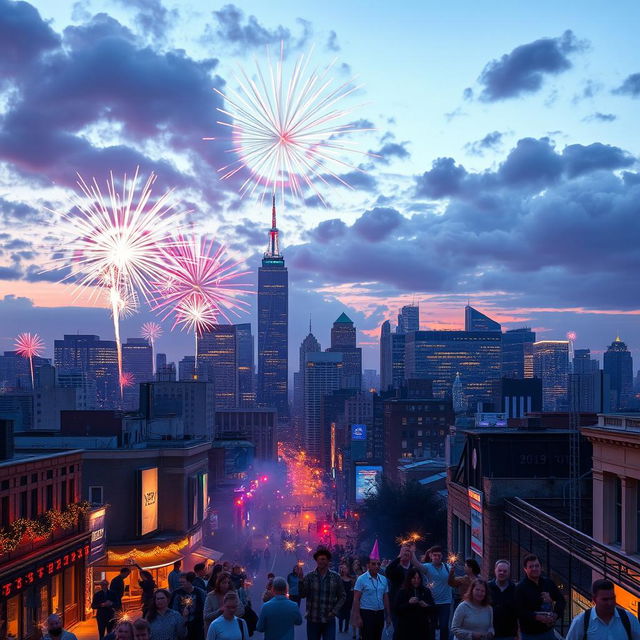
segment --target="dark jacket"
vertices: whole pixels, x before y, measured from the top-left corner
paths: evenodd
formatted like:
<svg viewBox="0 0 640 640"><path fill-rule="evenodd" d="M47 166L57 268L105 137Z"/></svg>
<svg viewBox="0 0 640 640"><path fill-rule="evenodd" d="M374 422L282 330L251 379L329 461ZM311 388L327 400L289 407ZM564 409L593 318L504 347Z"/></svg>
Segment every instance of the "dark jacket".
<svg viewBox="0 0 640 640"><path fill-rule="evenodd" d="M390 601L393 605L396 596L400 589L401 589L409 570L413 566L410 562L409 567L410 568L404 569L400 563L400 558L395 558L387 567L385 571L385 576L388 580Z"/></svg>
<svg viewBox="0 0 640 640"><path fill-rule="evenodd" d="M114 608L118 610L122 609L122 599L124 595L125 591L125 586L123 577L120 575L115 576L110 583L109 589L115 597L114 604Z"/></svg>
<svg viewBox="0 0 640 640"><path fill-rule="evenodd" d="M96 612L96 619L107 622L113 619L115 614L113 605L118 601L117 596L109 589L105 591L101 589L95 593L92 600L91 606ZM110 606L105 607L101 606L104 602L110 600L113 604Z"/></svg>
<svg viewBox="0 0 640 640"><path fill-rule="evenodd" d="M548 592L554 603L553 612L557 614L558 618L562 618L566 604L564 597L551 579L541 576L537 584L525 576L517 585L515 595L517 613L522 633L534 635L544 634L550 628L545 624L536 620L535 615L543 610L541 592Z"/></svg>
<svg viewBox="0 0 640 640"><path fill-rule="evenodd" d="M400 589L397 594L395 602L396 630L394 636L395 640L428 640L433 637L433 618L436 608L430 589L422 586L418 588ZM429 607L423 607L418 604L410 604L409 600L415 596L426 603Z"/></svg>
<svg viewBox="0 0 640 640"><path fill-rule="evenodd" d="M515 637L518 633L518 620L515 597L516 589L516 585L510 581L507 587L503 591L497 586L495 579L488 582L490 598L493 609L493 624L496 637Z"/></svg>

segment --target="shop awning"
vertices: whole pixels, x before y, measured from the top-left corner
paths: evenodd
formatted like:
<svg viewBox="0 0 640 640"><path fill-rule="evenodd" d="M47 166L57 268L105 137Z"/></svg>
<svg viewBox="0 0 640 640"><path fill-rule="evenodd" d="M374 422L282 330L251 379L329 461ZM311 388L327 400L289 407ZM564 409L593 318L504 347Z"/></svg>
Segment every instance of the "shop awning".
<svg viewBox="0 0 640 640"><path fill-rule="evenodd" d="M204 559L213 560L217 562L223 556L223 552L218 551L204 546L201 546L190 553L193 555L198 556Z"/></svg>
<svg viewBox="0 0 640 640"><path fill-rule="evenodd" d="M183 559L185 555L182 551L187 545L187 539L165 543L144 545L140 545L133 547L109 547L106 558L95 565L109 567L130 565L136 563L145 569L155 569L166 566Z"/></svg>

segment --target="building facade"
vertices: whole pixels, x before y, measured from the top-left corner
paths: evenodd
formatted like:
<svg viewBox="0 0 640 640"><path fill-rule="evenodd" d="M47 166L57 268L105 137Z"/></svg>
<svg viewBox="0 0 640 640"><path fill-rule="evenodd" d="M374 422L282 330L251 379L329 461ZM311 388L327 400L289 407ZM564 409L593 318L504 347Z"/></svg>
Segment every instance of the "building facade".
<svg viewBox="0 0 640 640"><path fill-rule="evenodd" d="M255 458L260 461L277 461L277 414L274 408L253 408L245 408L221 410L215 412L215 428L216 438L225 439L238 436L243 440L250 442L254 445Z"/></svg>
<svg viewBox="0 0 640 640"><path fill-rule="evenodd" d="M342 376L341 387L347 389L356 389L360 390L362 387L362 349L357 346L356 329L350 318L343 312L334 323L331 330L331 347L326 350L330 352L342 353Z"/></svg>
<svg viewBox="0 0 640 640"><path fill-rule="evenodd" d="M218 409L238 407L238 392L239 384L238 375L237 336L236 325L228 324L213 325L203 332L198 341L197 360L197 376L204 375L203 379L213 384L215 399L215 407Z"/></svg>
<svg viewBox="0 0 640 640"><path fill-rule="evenodd" d="M533 344L536 340L536 333L527 327L505 331L502 336L502 377L520 379L533 377Z"/></svg>
<svg viewBox="0 0 640 640"><path fill-rule="evenodd" d="M569 340L545 340L534 342L534 377L542 379L543 401L543 411L566 411L568 407Z"/></svg>
<svg viewBox="0 0 640 640"><path fill-rule="evenodd" d="M611 410L617 411L626 409L630 407L633 393L633 363L631 354L626 345L618 336L607 349L603 357L603 369L609 378L611 394Z"/></svg>

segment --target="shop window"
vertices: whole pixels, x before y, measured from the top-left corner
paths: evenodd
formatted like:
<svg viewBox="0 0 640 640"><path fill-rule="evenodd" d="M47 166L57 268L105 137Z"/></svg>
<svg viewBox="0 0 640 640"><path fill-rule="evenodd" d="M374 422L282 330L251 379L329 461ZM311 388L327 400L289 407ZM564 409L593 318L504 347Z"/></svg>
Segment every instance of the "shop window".
<svg viewBox="0 0 640 640"><path fill-rule="evenodd" d="M7 601L7 613L6 630L7 636L13 636L17 639L19 631L18 627L19 623L19 614L20 596L15 596Z"/></svg>
<svg viewBox="0 0 640 640"><path fill-rule="evenodd" d="M52 577L51 584L51 612L61 615L63 613L62 608L62 574L57 574Z"/></svg>

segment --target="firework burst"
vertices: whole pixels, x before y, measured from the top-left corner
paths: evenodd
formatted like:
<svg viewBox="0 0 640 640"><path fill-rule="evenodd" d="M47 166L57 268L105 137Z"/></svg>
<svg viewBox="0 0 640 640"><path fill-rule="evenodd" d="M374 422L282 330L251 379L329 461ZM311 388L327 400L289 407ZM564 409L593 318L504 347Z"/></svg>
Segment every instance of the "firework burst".
<svg viewBox="0 0 640 640"><path fill-rule="evenodd" d="M142 325L141 330L142 336L150 343L152 351L152 371L155 375L155 341L163 334L163 330L161 326L154 322L147 322Z"/></svg>
<svg viewBox="0 0 640 640"><path fill-rule="evenodd" d="M199 336L222 318L228 322L249 304L241 298L248 292L249 284L240 280L250 272L240 269L240 263L228 257L224 246L205 238L178 236L165 250L165 272L162 282L156 282L157 294L154 299L153 308L163 315L163 319L173 316L173 329L177 326L194 333L196 346L195 367L197 374L197 346ZM168 290L165 283L168 277L172 284Z"/></svg>
<svg viewBox="0 0 640 640"><path fill-rule="evenodd" d="M37 333L22 333L17 336L14 344L16 352L21 356L29 360L32 389L35 389L34 378L33 358L41 355L42 351L44 347L44 343Z"/></svg>
<svg viewBox="0 0 640 640"><path fill-rule="evenodd" d="M156 176L152 173L139 189L139 172L137 168L132 178L128 179L125 173L120 191L111 172L104 196L95 177L88 184L80 175L78 181L79 193L72 198L73 210L63 215L66 235L71 237L61 261L72 267L72 273L65 279L74 278L80 290L91 286L93 298L106 292L113 320L117 351L121 398L123 389L122 350L120 335L120 318L137 308L138 291L149 301L151 280L160 280L164 269L162 248L170 234L180 225L170 190L156 199L152 199L152 189Z"/></svg>
<svg viewBox="0 0 640 640"><path fill-rule="evenodd" d="M129 388L134 386L135 382L135 378L133 374L129 372L123 372L120 380L120 384L122 388Z"/></svg>
<svg viewBox="0 0 640 640"><path fill-rule="evenodd" d="M342 159L348 154L372 155L355 149L345 136L351 132L367 130L345 121L354 109L342 107L346 98L360 88L351 79L341 84L334 81L331 76L336 60L323 69L309 69L311 53L299 57L287 80L283 69L284 45L281 44L279 60L273 65L267 49L267 73L256 63L256 79L252 79L241 66L236 79L239 85L239 91L229 90L226 94L214 89L225 101L225 108L217 110L232 120L217 123L231 129L231 146L228 151L238 156L237 160L218 169L224 179L228 179L241 172L249 173L240 186L240 194L258 194L261 200L267 192L281 191L283 202L285 189L298 198L308 186L325 202L315 183L328 184L327 176L348 187L348 183L336 173L340 169L361 171L358 167Z"/></svg>

